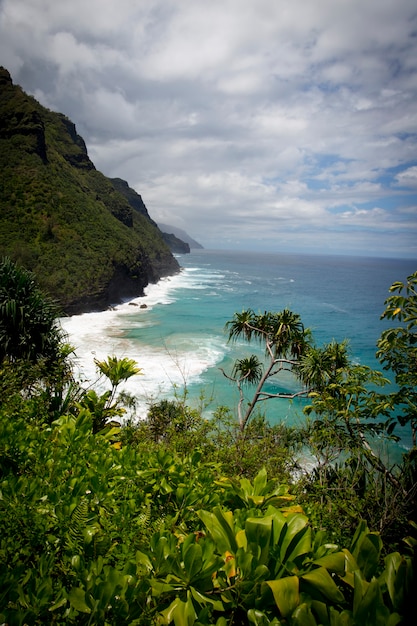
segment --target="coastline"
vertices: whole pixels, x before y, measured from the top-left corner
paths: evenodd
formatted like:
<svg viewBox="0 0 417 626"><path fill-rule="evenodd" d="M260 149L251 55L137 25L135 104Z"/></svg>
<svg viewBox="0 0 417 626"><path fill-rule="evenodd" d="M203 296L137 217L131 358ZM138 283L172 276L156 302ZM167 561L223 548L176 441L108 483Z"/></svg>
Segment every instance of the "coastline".
<svg viewBox="0 0 417 626"><path fill-rule="evenodd" d="M202 406L201 397L212 400L209 404L204 401L204 411L208 416L221 405L236 410L235 388L219 372L219 367L230 372L235 360L249 349L246 345L228 343L224 328L233 313L246 307L279 310L287 306L300 313L307 326L311 328L318 343L349 338L352 360L378 370L382 367L375 360L376 340L389 322L379 320L384 300L393 281L405 277L414 267L413 261L354 258L256 254L204 250L181 256L182 271L147 286L144 295L123 302L105 311L85 313L62 319L62 325L69 335L69 342L76 347L78 377L99 390L105 390L104 381L99 379L93 359L104 360L109 356L133 358L144 374L130 378L121 389L137 398L137 420L144 415L151 401L176 398L186 388L188 405L198 408ZM293 426L303 421L302 404L294 402L285 404L261 406L271 424L283 422ZM408 434L401 432L401 445L408 444ZM287 389L289 381L282 381Z"/></svg>
<svg viewBox="0 0 417 626"><path fill-rule="evenodd" d="M183 386L184 379L180 363L167 363L167 357L171 358L165 346L159 347L148 346L126 336L131 329L145 328L152 325L151 317L154 307L173 303L169 293L178 287L183 275L182 270L178 273L162 278L156 283L150 283L144 290L144 294L131 299L127 299L104 310L95 310L63 317L58 320L75 352L74 359L75 378L82 384L86 384L101 393L111 388L107 380L100 379L94 360L104 360L110 356L133 358L142 370L142 374L131 378L121 386L122 390L135 396L138 412L147 411L147 406L162 394L167 394L176 386Z"/></svg>

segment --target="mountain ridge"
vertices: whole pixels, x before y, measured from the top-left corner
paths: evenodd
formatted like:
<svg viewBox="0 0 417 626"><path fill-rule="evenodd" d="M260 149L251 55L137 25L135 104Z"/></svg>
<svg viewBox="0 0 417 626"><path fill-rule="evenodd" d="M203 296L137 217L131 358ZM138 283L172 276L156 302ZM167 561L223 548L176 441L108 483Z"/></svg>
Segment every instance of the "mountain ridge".
<svg viewBox="0 0 417 626"><path fill-rule="evenodd" d="M180 270L178 262L172 254L157 224L150 217L141 197L123 181L109 178L97 170L89 157L85 141L77 133L75 124L63 114L50 111L16 85L5 67L0 69L0 256L6 256L34 273L41 288L58 301L64 313L71 314L92 310L101 310L124 299L140 296L147 285Z"/></svg>
<svg viewBox="0 0 417 626"><path fill-rule="evenodd" d="M194 239L184 230L174 226L165 224L158 222L158 227L162 232L167 234L171 234L189 245L190 249L203 249L202 245Z"/></svg>

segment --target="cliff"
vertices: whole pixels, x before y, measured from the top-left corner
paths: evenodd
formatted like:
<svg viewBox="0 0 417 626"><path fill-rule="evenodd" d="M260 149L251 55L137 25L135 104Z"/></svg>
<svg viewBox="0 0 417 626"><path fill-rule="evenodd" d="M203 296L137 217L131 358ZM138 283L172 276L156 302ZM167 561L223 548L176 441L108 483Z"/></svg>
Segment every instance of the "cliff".
<svg viewBox="0 0 417 626"><path fill-rule="evenodd" d="M141 295L147 284L158 281L162 277L179 271L179 266L156 223L151 219L140 196L121 179L109 179L97 170L89 157L84 140L77 134L75 125L65 116L42 107L38 102L13 83L8 71L0 67L0 256L8 256L34 273L40 286L59 302L64 312L71 314L94 309L102 309L123 299Z"/></svg>
<svg viewBox="0 0 417 626"><path fill-rule="evenodd" d="M157 223L159 228L165 235L169 233L173 236L177 238L185 243L189 245L189 249L203 249L203 246L189 235L186 231L174 226L161 223Z"/></svg>

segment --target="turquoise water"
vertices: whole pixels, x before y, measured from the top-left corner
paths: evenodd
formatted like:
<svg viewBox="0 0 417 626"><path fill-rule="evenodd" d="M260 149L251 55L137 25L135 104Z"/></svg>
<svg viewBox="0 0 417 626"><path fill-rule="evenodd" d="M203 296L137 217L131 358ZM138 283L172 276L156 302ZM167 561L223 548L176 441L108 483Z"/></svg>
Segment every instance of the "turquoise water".
<svg viewBox="0 0 417 626"><path fill-rule="evenodd" d="M181 273L148 288L145 297L123 305L112 311L75 316L64 323L76 348L85 376L92 377L92 357L103 358L110 354L133 357L143 369L143 376L129 381L127 390L137 396L144 405L162 397L171 397L186 387L190 404L200 405L202 395L207 405L205 410L208 415L221 404L235 409L238 400L235 388L221 373L220 368L230 372L235 358L252 353L252 348L243 343L228 344L224 326L236 311L251 308L256 311L290 309L300 314L305 326L311 328L318 344L332 340L350 339L351 356L356 362L381 369L375 358L376 342L387 323L380 320L390 285L397 280L403 280L417 269L417 261L367 258L267 254L220 251L196 250L190 254L177 257L183 269ZM272 400L261 405L271 423L283 420L292 425L302 420L302 401ZM282 389L296 390L297 386L290 377L279 382ZM135 305L146 304L146 309Z"/></svg>

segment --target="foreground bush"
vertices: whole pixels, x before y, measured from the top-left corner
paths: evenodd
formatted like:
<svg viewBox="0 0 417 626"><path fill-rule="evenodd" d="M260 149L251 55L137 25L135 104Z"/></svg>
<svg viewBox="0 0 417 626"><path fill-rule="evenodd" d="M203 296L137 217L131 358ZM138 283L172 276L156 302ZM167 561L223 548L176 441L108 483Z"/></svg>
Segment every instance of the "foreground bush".
<svg viewBox="0 0 417 626"><path fill-rule="evenodd" d="M219 465L203 459L199 451L184 456L165 450L140 452L133 446L119 446L117 429L106 429L94 436L92 414L82 407L76 416L63 416L50 426L18 418L10 421L5 413L0 414L0 520L2 531L0 542L0 623L10 624L188 624L284 624L303 625L398 624L406 613L413 572L411 556L394 552L381 561L382 541L361 523L348 549L327 542L322 532L314 533L308 520L285 487L268 480L264 470L252 480L224 478Z"/></svg>

